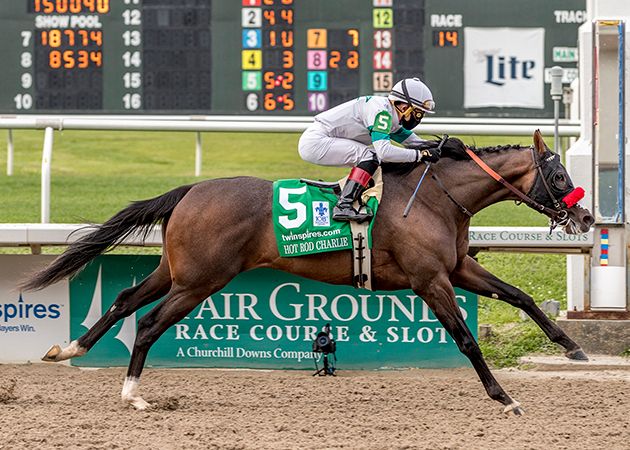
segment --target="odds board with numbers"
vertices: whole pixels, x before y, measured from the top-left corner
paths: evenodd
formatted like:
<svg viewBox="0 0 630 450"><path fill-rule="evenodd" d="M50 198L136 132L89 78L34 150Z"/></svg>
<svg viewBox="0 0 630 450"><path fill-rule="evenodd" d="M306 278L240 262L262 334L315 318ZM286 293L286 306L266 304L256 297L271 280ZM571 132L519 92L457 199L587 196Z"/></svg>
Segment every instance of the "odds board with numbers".
<svg viewBox="0 0 630 450"><path fill-rule="evenodd" d="M501 8L505 17L485 13L460 0L13 0L0 2L0 54L4 63L0 76L0 113L211 114L315 114L359 95L386 94L399 78L420 76L434 89L442 114L461 114L463 26L514 25L523 22L519 7ZM567 46L577 38L577 23L563 28L558 44ZM553 3L539 1L541 8L529 10L530 14L547 15L546 24L552 29ZM569 0L581 9L585 0ZM489 1L501 6L502 0Z"/></svg>

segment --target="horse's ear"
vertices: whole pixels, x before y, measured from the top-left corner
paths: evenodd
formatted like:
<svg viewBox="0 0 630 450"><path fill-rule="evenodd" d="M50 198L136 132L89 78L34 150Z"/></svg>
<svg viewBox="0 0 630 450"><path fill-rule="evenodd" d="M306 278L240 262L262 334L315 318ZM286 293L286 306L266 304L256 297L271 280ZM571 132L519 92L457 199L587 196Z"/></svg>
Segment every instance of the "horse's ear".
<svg viewBox="0 0 630 450"><path fill-rule="evenodd" d="M545 144L541 133L539 129L537 129L534 133L533 137L534 145L539 155L543 155L546 152L547 148Z"/></svg>

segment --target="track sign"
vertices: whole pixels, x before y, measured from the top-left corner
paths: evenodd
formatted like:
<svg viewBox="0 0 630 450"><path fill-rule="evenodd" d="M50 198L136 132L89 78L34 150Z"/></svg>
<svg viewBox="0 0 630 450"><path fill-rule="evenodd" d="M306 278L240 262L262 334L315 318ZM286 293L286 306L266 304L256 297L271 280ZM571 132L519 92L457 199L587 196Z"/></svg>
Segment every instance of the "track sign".
<svg viewBox="0 0 630 450"><path fill-rule="evenodd" d="M578 62L578 51L576 47L553 47L553 62Z"/></svg>

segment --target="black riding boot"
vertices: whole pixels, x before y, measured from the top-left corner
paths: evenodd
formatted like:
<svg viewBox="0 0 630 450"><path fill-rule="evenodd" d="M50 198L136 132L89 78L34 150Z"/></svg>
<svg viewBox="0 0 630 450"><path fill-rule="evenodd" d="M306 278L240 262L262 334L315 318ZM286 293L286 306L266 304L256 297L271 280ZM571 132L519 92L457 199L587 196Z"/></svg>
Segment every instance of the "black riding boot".
<svg viewBox="0 0 630 450"><path fill-rule="evenodd" d="M359 198L366 188L356 181L354 180L348 179L344 187L337 203L333 210L333 219L340 221L355 221L360 223L371 218L372 214L371 212L363 213L357 212L353 207L353 202Z"/></svg>

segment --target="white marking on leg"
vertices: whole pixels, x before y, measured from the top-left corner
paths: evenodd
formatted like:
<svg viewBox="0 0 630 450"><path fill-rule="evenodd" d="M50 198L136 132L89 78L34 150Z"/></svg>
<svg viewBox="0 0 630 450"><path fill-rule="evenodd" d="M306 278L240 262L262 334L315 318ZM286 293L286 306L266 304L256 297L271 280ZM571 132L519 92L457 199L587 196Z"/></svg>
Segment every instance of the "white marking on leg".
<svg viewBox="0 0 630 450"><path fill-rule="evenodd" d="M144 410L152 406L138 395L139 378L135 377L126 377L124 382L122 391L121 395L123 402L130 404L138 410Z"/></svg>
<svg viewBox="0 0 630 450"><path fill-rule="evenodd" d="M518 401L512 400L512 403L511 403L505 407L503 412L508 415L511 413L517 416L523 415L524 411L520 406L520 404Z"/></svg>
<svg viewBox="0 0 630 450"><path fill-rule="evenodd" d="M43 359L45 361L49 361L58 362L70 359L70 358L83 356L87 351L87 349L80 346L76 340L73 340L66 348L62 349L57 345L52 346L45 355Z"/></svg>
<svg viewBox="0 0 630 450"><path fill-rule="evenodd" d="M79 357L84 355L88 351L79 345L77 340L73 340L68 347L64 348L61 352L56 359L57 361L61 361L69 359L75 357Z"/></svg>

